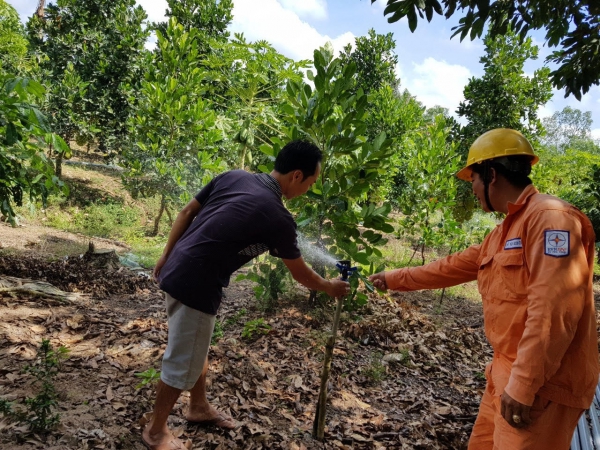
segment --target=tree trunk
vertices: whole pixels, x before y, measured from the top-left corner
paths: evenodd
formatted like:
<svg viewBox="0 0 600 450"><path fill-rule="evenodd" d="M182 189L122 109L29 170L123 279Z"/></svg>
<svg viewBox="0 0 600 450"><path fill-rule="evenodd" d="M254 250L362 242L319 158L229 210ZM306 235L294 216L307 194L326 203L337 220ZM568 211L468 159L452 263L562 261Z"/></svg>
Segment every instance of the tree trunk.
<svg viewBox="0 0 600 450"><path fill-rule="evenodd" d="M240 163L240 169L244 171L247 146L245 142L242 148L242 153Z"/></svg>
<svg viewBox="0 0 600 450"><path fill-rule="evenodd" d="M153 231L151 235L152 236L157 236L159 229L159 224L162 217L163 213L164 212L166 203L164 195L161 195L161 202L159 212L156 218L155 218Z"/></svg>
<svg viewBox="0 0 600 450"><path fill-rule="evenodd" d="M63 153L59 151L55 160L55 174L60 180L62 177L62 167Z"/></svg>
<svg viewBox="0 0 600 450"><path fill-rule="evenodd" d="M165 212L168 218L170 228L171 227L173 226L173 221L172 216L170 210L166 204L166 201L165 204Z"/></svg>
<svg viewBox="0 0 600 450"><path fill-rule="evenodd" d="M330 373L334 347L337 334L342 306L344 301L344 297L338 297L334 319L332 333L327 342L326 346L324 362L321 378L320 389L316 411L315 419L313 425L313 438L323 442L324 436L324 430L326 418L327 392L328 379Z"/></svg>

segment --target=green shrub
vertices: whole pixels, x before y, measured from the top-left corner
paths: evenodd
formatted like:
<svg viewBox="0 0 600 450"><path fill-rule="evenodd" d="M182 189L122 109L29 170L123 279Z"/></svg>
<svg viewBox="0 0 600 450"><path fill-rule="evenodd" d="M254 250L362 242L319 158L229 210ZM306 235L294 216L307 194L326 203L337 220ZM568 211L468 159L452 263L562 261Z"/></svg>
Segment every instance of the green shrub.
<svg viewBox="0 0 600 450"><path fill-rule="evenodd" d="M275 258L267 255L256 260L254 264L249 270L247 274L238 275L235 281L246 280L250 280L256 283L253 290L258 301L259 307L262 311L275 311L279 296L285 292L290 282L290 277L288 269L280 258Z"/></svg>
<svg viewBox="0 0 600 450"><path fill-rule="evenodd" d="M246 323L242 332L242 338L247 339L253 339L257 334L261 335L265 335L269 333L272 327L262 318L252 320Z"/></svg>
<svg viewBox="0 0 600 450"><path fill-rule="evenodd" d="M143 380L137 385L136 384L136 389L140 389L148 384L153 384L157 382L160 378L160 372L153 368L150 368L145 371L140 373L135 373L135 376Z"/></svg>
<svg viewBox="0 0 600 450"><path fill-rule="evenodd" d="M379 384L386 377L387 373L386 367L382 361L382 353L376 353L371 355L369 363L362 371L364 375L370 383L375 384Z"/></svg>
<svg viewBox="0 0 600 450"><path fill-rule="evenodd" d="M58 407L58 395L54 386L53 380L59 372L62 360L67 359L68 351L63 345L56 350L54 350L48 339L43 339L37 354L37 359L33 364L25 367L24 372L33 375L35 379L35 385L39 387L39 391L35 396L24 399L25 410L19 409L13 409L13 404L4 399L0 399L0 413L19 422L27 424L32 432L45 434L57 427L60 422L60 415L54 412Z"/></svg>

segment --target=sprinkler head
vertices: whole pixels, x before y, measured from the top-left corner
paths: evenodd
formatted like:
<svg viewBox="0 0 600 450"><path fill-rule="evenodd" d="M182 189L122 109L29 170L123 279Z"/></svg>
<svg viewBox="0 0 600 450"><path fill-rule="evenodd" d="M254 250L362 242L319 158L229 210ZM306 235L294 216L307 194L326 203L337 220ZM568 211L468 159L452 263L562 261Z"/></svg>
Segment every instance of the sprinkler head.
<svg viewBox="0 0 600 450"><path fill-rule="evenodd" d="M338 260L336 266L340 272L342 276L341 279L345 281L348 279L349 275L350 275L355 271L358 269L355 267L351 267L351 261L349 260Z"/></svg>

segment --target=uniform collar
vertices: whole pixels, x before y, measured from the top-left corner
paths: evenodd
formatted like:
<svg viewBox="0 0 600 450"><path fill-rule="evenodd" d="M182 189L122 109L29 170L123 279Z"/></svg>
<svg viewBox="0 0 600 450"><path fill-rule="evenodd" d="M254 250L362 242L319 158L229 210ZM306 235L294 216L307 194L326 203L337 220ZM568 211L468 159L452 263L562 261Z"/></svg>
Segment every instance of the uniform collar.
<svg viewBox="0 0 600 450"><path fill-rule="evenodd" d="M533 184L529 184L523 191L515 203L509 202L508 205L508 215L513 214L517 212L525 206L530 196L537 194L540 192L533 185Z"/></svg>

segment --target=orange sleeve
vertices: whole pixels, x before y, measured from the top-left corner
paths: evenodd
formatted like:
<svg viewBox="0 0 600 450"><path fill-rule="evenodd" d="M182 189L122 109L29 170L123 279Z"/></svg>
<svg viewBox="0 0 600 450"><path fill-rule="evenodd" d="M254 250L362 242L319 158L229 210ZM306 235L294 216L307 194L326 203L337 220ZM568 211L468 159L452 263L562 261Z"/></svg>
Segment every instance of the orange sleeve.
<svg viewBox="0 0 600 450"><path fill-rule="evenodd" d="M459 284L477 279L478 267L478 262L481 245L474 245L461 252L455 253L447 257L423 266L398 269L385 272L386 285L389 289L401 291L408 291L424 289L435 289L453 286Z"/></svg>
<svg viewBox="0 0 600 450"><path fill-rule="evenodd" d="M554 375L559 368L564 355L573 339L586 302L585 291L590 275L590 269L585 247L582 243L582 231L580 219L568 211L556 210L544 210L533 216L524 234L527 236L524 249L527 266L530 272L527 290L527 318L524 331L518 343L517 357L513 364L510 378L505 390L514 399L526 405L532 405L536 394L546 381ZM562 241L568 241L568 248ZM517 340L519 336L510 337Z"/></svg>

